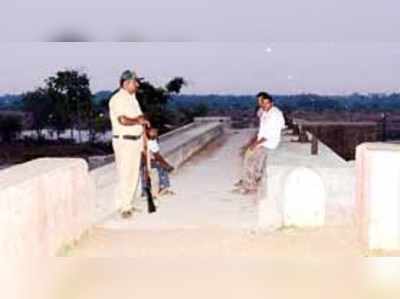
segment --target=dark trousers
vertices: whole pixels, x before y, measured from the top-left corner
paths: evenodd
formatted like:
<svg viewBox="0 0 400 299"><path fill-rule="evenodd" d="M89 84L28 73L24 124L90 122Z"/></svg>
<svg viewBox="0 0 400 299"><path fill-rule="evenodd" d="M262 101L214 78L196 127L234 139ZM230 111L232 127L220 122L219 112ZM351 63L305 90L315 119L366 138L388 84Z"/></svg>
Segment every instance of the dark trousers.
<svg viewBox="0 0 400 299"><path fill-rule="evenodd" d="M162 189L168 188L170 187L170 183L169 174L165 167L159 162L155 160L151 160L151 168L156 169L159 177L159 188ZM146 186L147 188L147 181L145 180L144 173L144 167L145 165L142 161L141 174L142 189L143 191Z"/></svg>

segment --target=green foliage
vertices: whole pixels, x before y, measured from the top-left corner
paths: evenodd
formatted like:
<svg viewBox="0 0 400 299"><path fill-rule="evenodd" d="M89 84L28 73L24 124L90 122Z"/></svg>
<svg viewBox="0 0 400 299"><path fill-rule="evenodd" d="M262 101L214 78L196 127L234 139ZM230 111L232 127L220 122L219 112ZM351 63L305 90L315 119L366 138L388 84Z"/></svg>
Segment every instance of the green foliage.
<svg viewBox="0 0 400 299"><path fill-rule="evenodd" d="M49 88L47 91L52 103L51 105L52 109L51 113L49 116L49 123L50 127L56 130L58 135L66 129L67 129L70 124L71 119L69 113L67 101L66 97L62 97L53 90Z"/></svg>
<svg viewBox="0 0 400 299"><path fill-rule="evenodd" d="M81 130L84 123L88 124L92 116L92 94L90 88L90 82L88 77L84 72L82 74L75 70L67 70L65 71L59 71L56 75L51 77L46 80L47 90L52 99L54 104L54 114L52 119L53 125L57 131L65 129L66 126L73 128L76 122L78 125L78 129Z"/></svg>
<svg viewBox="0 0 400 299"><path fill-rule="evenodd" d="M368 112L388 112L400 110L400 93L386 94L372 94L364 95L356 93L348 96L327 96L311 94L289 95L278 95L274 96L275 101L277 106L288 112L295 111L312 111L314 112L329 111ZM206 103L211 111L232 111L254 109L256 102L255 96L246 95L242 96L228 95L214 95L182 95L174 96L172 101L175 108L179 108L183 107L188 108L200 103Z"/></svg>
<svg viewBox="0 0 400 299"><path fill-rule="evenodd" d="M33 117L33 129L37 131L39 138L41 137L41 131L45 128L50 124L50 119L49 117L53 109L52 100L47 91L43 88L39 88L34 91L26 93L23 97L24 110L31 112Z"/></svg>
<svg viewBox="0 0 400 299"><path fill-rule="evenodd" d="M84 73L80 73L75 70L58 71L55 76L52 76L45 80L45 87L39 88L31 92L26 93L23 97L24 109L32 113L34 123L33 125L39 136L42 129L46 128L52 128L59 134L68 128L73 128L77 125L79 131L85 127L90 127L93 116L92 95L90 88L90 84L88 76Z"/></svg>
<svg viewBox="0 0 400 299"><path fill-rule="evenodd" d="M194 117L202 117L207 116L209 111L209 107L204 103L200 103L193 107L193 113Z"/></svg>
<svg viewBox="0 0 400 299"><path fill-rule="evenodd" d="M21 118L17 116L7 115L5 116L0 116L0 135L3 142L8 143L12 142L22 130L22 122Z"/></svg>
<svg viewBox="0 0 400 299"><path fill-rule="evenodd" d="M176 93L176 94L180 93L181 89L188 84L187 83L182 77L177 77L173 79L166 85L166 88L169 93Z"/></svg>
<svg viewBox="0 0 400 299"><path fill-rule="evenodd" d="M171 111L168 110L167 105L170 99L172 93L179 93L181 89L187 83L181 78L178 77L173 79L165 87L156 87L147 81L141 82L140 88L137 94L138 100L145 114L149 119L153 126L159 129L160 133L162 133L168 130L169 125L171 125Z"/></svg>
<svg viewBox="0 0 400 299"><path fill-rule="evenodd" d="M95 141L97 135L105 133L106 130L110 129L110 124L109 120L106 116L108 111L108 102L112 93L105 91L100 92L95 96L92 95L90 88L90 82L88 76L75 70L58 71L59 72L45 80L45 87L39 88L31 92L26 93L23 97L23 101L25 110L32 113L33 117L33 125L39 136L44 128L53 128L59 136L64 130L71 128L78 128L80 133L81 129L89 129L91 138L91 141ZM147 81L141 82L141 86L137 94L138 99L144 112L151 122L153 126L159 129L161 134L174 125L176 115L167 106L172 94L178 94L186 83L184 79L180 77L176 77L169 82L165 87L156 87ZM73 132L71 129L71 139L74 139Z"/></svg>
<svg viewBox="0 0 400 299"><path fill-rule="evenodd" d="M111 124L109 119L107 118L106 118L103 114L97 115L93 121L93 135L90 139L95 140L97 136L101 134L105 134L107 131L111 129Z"/></svg>
<svg viewBox="0 0 400 299"><path fill-rule="evenodd" d="M187 123L192 122L195 117L202 117L207 116L209 112L209 108L207 104L203 103L198 103L188 107L180 107L178 110L181 115L179 116L182 118L182 122Z"/></svg>

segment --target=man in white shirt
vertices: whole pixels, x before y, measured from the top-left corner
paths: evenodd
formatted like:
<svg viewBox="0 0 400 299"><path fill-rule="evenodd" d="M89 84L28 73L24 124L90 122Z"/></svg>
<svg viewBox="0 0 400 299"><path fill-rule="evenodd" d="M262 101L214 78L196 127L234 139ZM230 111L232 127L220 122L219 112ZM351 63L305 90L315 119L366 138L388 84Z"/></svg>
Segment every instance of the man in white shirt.
<svg viewBox="0 0 400 299"><path fill-rule="evenodd" d="M135 209L132 203L136 196L137 188L139 181L141 155L143 147L143 127L150 127L150 123L144 116L140 106L136 97L136 93L139 87L139 79L135 73L131 71L126 71L121 75L120 82L120 90L111 98L109 103L110 117L112 125L113 139L112 145L115 155L115 159L118 176L118 186L115 195L116 206L123 218L128 218L132 216L132 213Z"/></svg>
<svg viewBox="0 0 400 299"><path fill-rule="evenodd" d="M258 183L261 179L266 166L267 155L269 151L273 151L278 147L281 140L281 132L285 125L285 122L283 114L278 108L274 106L273 99L267 92L260 92L257 96L259 105L263 112L258 114L260 121L260 126L257 135L253 137L245 147L245 154L241 179L235 186L238 187L237 191L243 194L254 193L257 189Z"/></svg>

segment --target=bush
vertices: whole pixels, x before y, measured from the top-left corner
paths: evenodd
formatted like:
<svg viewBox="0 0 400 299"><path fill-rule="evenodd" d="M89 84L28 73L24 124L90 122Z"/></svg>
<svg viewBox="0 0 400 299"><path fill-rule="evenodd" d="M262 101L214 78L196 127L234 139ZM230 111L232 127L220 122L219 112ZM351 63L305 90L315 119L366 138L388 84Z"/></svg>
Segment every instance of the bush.
<svg viewBox="0 0 400 299"><path fill-rule="evenodd" d="M111 124L110 119L102 116L98 116L94 119L93 123L93 127L91 139L93 143L97 138L99 136L97 135L106 134L107 131L111 130Z"/></svg>
<svg viewBox="0 0 400 299"><path fill-rule="evenodd" d="M16 116L10 116L0 116L0 136L2 141L6 143L11 143L17 136L17 135L21 133L22 129L22 121L20 117Z"/></svg>

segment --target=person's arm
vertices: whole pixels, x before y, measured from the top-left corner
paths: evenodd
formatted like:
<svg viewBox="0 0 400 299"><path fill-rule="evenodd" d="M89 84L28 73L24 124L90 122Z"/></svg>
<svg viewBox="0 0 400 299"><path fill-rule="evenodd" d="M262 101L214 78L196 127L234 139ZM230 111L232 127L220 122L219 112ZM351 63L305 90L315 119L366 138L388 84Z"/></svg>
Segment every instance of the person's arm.
<svg viewBox="0 0 400 299"><path fill-rule="evenodd" d="M154 159L158 161L162 166L163 167L165 168L170 172L174 170L174 167L167 162L162 155L158 152L157 153L153 153Z"/></svg>
<svg viewBox="0 0 400 299"><path fill-rule="evenodd" d="M109 102L109 109L111 117L115 117L120 125L124 126L149 125L149 123L144 116L140 108L140 107L132 105L132 103L127 101L124 97L121 97L118 93L113 96ZM126 114L136 116L138 117L128 117Z"/></svg>
<svg viewBox="0 0 400 299"><path fill-rule="evenodd" d="M245 152L249 147L257 141L257 134L256 134L243 146L242 146L241 150Z"/></svg>
<svg viewBox="0 0 400 299"><path fill-rule="evenodd" d="M258 146L268 140L264 137L260 138L262 139L257 140L251 144L249 148L252 150L253 150Z"/></svg>
<svg viewBox="0 0 400 299"><path fill-rule="evenodd" d="M124 126L132 126L139 125L149 127L151 126L149 121L142 115L139 116L135 118L131 118L123 115L121 116L119 116L118 119L119 123Z"/></svg>

